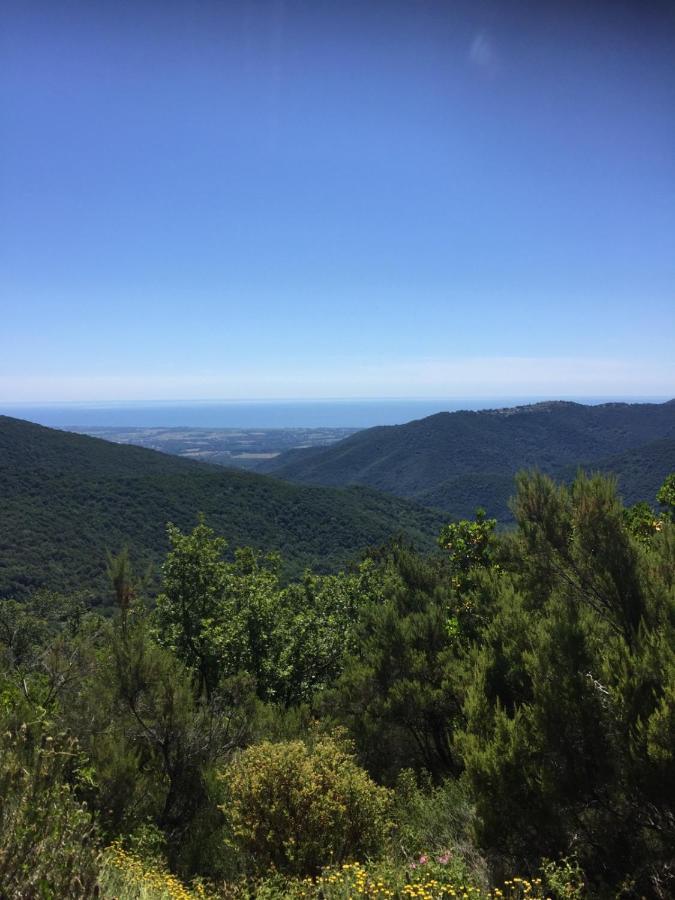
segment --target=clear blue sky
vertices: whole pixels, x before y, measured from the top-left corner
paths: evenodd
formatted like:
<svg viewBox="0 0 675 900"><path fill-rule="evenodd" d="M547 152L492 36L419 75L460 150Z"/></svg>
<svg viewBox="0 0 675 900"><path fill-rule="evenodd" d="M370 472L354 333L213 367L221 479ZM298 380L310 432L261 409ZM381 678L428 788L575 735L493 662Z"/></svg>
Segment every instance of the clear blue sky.
<svg viewBox="0 0 675 900"><path fill-rule="evenodd" d="M675 5L671 3L392 0L281 0L9 2L0 11L0 401L295 397L675 394Z"/></svg>

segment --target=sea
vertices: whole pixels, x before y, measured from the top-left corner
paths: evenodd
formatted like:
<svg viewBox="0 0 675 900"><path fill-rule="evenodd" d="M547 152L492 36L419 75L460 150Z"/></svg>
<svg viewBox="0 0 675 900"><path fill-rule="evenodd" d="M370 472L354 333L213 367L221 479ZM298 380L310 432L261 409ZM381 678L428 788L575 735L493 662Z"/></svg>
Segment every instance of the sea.
<svg viewBox="0 0 675 900"><path fill-rule="evenodd" d="M444 411L493 409L517 406L552 399L563 399L589 404L609 402L663 402L667 397L530 397L515 397L388 399L266 400L240 400L176 402L36 403L0 403L0 414L14 417L57 428L101 426L116 427L259 428L364 428L379 425L397 425Z"/></svg>

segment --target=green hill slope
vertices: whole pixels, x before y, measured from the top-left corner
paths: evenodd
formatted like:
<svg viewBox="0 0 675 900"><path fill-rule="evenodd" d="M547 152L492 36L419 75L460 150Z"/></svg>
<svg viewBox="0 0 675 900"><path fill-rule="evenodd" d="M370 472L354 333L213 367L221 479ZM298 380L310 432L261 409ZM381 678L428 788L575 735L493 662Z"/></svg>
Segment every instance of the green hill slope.
<svg viewBox="0 0 675 900"><path fill-rule="evenodd" d="M159 561L167 549L165 523L171 520L184 529L192 527L201 511L209 524L226 537L231 546L247 545L283 553L289 575L298 573L307 565L326 572L343 564L368 545L380 543L402 531L421 547L431 546L443 520L442 514L365 488L333 489L294 486L265 476L185 460L141 448L117 445L93 438L41 427L24 421L0 416L0 596L20 595L44 585L63 591L87 586L104 595L104 549L116 550L128 542L138 560Z"/></svg>
<svg viewBox="0 0 675 900"><path fill-rule="evenodd" d="M588 472L601 472L616 476L620 495L628 506L642 499L653 503L657 491L669 473L675 471L675 439L663 439L623 453L598 460L585 460L577 464L553 468L549 473L559 480L571 482L580 466ZM426 492L417 495L417 502L450 510L455 517L472 517L477 506L481 506L505 524L513 519L508 503L515 491L514 476L510 474L488 473L462 475L443 483Z"/></svg>
<svg viewBox="0 0 675 900"><path fill-rule="evenodd" d="M584 464L585 470L614 475L617 480L619 492L625 504L630 505L642 500L653 504L658 490L668 475L675 471L675 438L666 438L635 449ZM560 472L558 477L571 483L576 473L576 467L570 466Z"/></svg>
<svg viewBox="0 0 675 900"><path fill-rule="evenodd" d="M332 485L361 484L451 511L452 515L467 515L479 504L502 519L506 513L506 503L512 491L513 475L521 468L536 467L554 475L582 464L593 468L594 459L621 466L623 487L629 497L639 491L641 480L650 491L653 483L644 475L639 448L662 439L675 439L675 400L660 404L608 404L593 406L564 402L551 402L510 409L475 412L442 413L400 426L381 427L364 430L330 447L286 453L267 463L263 470L297 483ZM663 460L672 460L666 447L662 449ZM619 454L630 454L621 463Z"/></svg>

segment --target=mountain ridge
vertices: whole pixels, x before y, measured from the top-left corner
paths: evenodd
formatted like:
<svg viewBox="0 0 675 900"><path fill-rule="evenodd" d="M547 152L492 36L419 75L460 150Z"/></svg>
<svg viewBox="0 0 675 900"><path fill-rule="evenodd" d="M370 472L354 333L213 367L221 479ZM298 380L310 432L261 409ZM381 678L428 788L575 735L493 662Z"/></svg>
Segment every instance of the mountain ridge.
<svg viewBox="0 0 675 900"><path fill-rule="evenodd" d="M454 514L467 515L465 501L458 508L456 487L461 486L465 495L469 483L489 476L502 482L492 512L503 518L506 510L503 495L517 470L536 467L552 475L560 475L570 467L593 467L595 460L602 461L664 439L675 439L675 399L658 404L609 403L590 406L569 401L547 401L527 406L495 410L442 412L403 425L368 428L328 447L289 451L260 466L259 470L296 483L341 486L352 484L365 485L422 503L431 503ZM474 505L485 505L477 490ZM442 485L452 484L454 489L443 491ZM670 459L671 447L661 449Z"/></svg>
<svg viewBox="0 0 675 900"><path fill-rule="evenodd" d="M250 545L264 551L279 550L286 561L286 574L298 576L306 566L329 572L342 566L368 546L383 542L395 534L404 533L420 547L430 548L445 518L444 514L361 487L341 489L291 485L264 475L180 458L148 449L113 443L0 415L0 596L21 596L42 586L68 591L82 584L93 590L99 603L105 595L105 551L129 544L138 562L159 562L168 548L165 527L168 520L187 530L196 524L198 513L204 513L208 523L228 540L230 547Z"/></svg>

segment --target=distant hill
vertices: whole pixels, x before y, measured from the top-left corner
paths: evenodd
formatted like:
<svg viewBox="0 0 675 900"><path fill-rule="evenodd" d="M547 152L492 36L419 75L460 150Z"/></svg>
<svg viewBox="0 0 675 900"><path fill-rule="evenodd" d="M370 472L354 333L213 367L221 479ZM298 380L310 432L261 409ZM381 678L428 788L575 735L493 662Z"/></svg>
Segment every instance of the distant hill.
<svg viewBox="0 0 675 900"><path fill-rule="evenodd" d="M675 438L666 438L619 454L585 463L582 467L589 471L600 472L616 476L620 494L627 505L631 505L643 499L654 504L655 494L669 473L675 472ZM572 481L577 467L570 466L560 472L558 477L568 481Z"/></svg>
<svg viewBox="0 0 675 900"><path fill-rule="evenodd" d="M549 473L559 480L571 483L580 467L589 473L598 472L616 476L619 494L628 506L642 499L653 503L657 491L669 473L675 471L675 438L657 441L623 453L598 460L584 460L577 464L553 468ZM455 517L472 517L477 506L483 506L503 523L511 522L512 518L508 503L514 492L514 474L481 473L463 475L442 483L426 492L419 493L416 498L417 502L431 506L447 508Z"/></svg>
<svg viewBox="0 0 675 900"><path fill-rule="evenodd" d="M616 473L626 498L651 499L666 473L675 469L675 400L660 404L631 404L615 403L591 406L568 402L550 402L500 410L444 412L403 425L367 429L329 447L290 451L266 462L260 469L296 483L331 485L365 485L442 509L456 516L470 515L478 504L503 520L509 518L507 502L513 491L513 476L519 469L535 467L558 477L566 477L580 465Z"/></svg>
<svg viewBox="0 0 675 900"><path fill-rule="evenodd" d="M160 561L167 549L165 522L172 521L184 529L193 527L202 511L210 525L234 546L250 545L266 551L279 550L285 559L287 575L299 574L306 565L324 572L341 566L367 546L383 542L396 533L405 533L420 547L431 547L443 521L442 514L366 488L332 489L296 486L260 475L190 461L133 446L121 446L90 437L55 430L0 415L0 596L19 596L44 585L60 590L94 588L99 600L105 596L104 557L106 548L117 550L127 542L138 560Z"/></svg>

